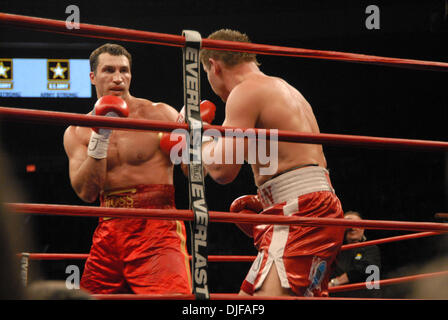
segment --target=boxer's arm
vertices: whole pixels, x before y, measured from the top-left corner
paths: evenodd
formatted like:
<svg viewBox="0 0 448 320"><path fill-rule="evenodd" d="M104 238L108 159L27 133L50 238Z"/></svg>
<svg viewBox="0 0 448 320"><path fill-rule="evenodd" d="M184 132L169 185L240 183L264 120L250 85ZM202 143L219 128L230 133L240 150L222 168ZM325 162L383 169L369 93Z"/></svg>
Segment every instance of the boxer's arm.
<svg viewBox="0 0 448 320"><path fill-rule="evenodd" d="M174 135L172 140L172 134L168 132L162 133L162 131L159 135L160 144L160 148L165 154L169 155L172 149L177 143L181 143L181 138ZM201 117L205 124L212 123L215 117L216 107L213 103L207 100L203 100L200 104L200 111ZM178 112L172 107L166 104L161 104L164 115L168 121L173 121L181 123L185 123L185 107L182 108L180 112ZM182 162L180 165L183 172L186 177L188 177L188 165ZM206 175L206 171L204 167L204 175Z"/></svg>
<svg viewBox="0 0 448 320"><path fill-rule="evenodd" d="M64 134L64 145L69 161L69 173L72 186L79 197L86 202L94 202L97 198L99 193L103 188L106 179L107 169L107 155L110 135L113 130L105 128L95 128L89 129L79 128L70 126ZM99 98L95 104L92 113L99 116L118 117L128 117L129 113L129 109L127 104L122 98L114 96L107 95Z"/></svg>
<svg viewBox="0 0 448 320"><path fill-rule="evenodd" d="M241 158L246 159L248 150L247 139L243 138L225 137L224 135L220 138L203 144L203 158L208 174L217 182L221 184L227 184L233 181L237 176L241 168L242 164ZM225 120L221 126L243 128L254 128L256 124L259 112L260 105L259 90L254 84L249 83L240 85L233 90L229 96L226 103L226 107ZM245 150L243 155L237 154L241 150ZM237 146L243 146L243 148L237 148Z"/></svg>
<svg viewBox="0 0 448 320"><path fill-rule="evenodd" d="M82 128L78 128L71 126L66 129L64 136L64 148L69 160L69 174L71 185L78 196L84 201L89 203L94 202L97 198L99 193L103 188L106 177L106 173L107 159L96 159L88 156L87 149L88 138L79 136L78 130L85 130ZM86 129L86 135L90 134L91 129Z"/></svg>
<svg viewBox="0 0 448 320"><path fill-rule="evenodd" d="M161 112L161 120L166 121L178 122L181 115L175 108L165 103L159 103L159 107ZM171 146L166 146L162 144L166 143L163 140L169 141L170 132L159 132L159 147L162 152L168 156L170 152ZM188 176L188 165L180 163L181 169L185 176Z"/></svg>
<svg viewBox="0 0 448 320"><path fill-rule="evenodd" d="M263 211L263 207L257 195L244 195L234 200L231 205L229 211L236 213L242 213L257 214ZM240 230L244 232L248 236L253 238L253 232L254 224L241 224L235 223Z"/></svg>
<svg viewBox="0 0 448 320"><path fill-rule="evenodd" d="M161 113L161 120L168 121L177 121L177 120L179 116L179 112L173 107L165 103L163 103L159 102L161 103L157 103L159 109Z"/></svg>
<svg viewBox="0 0 448 320"><path fill-rule="evenodd" d="M350 282L348 278L348 277L347 273L343 273L343 274L330 280L329 284L328 282L328 287L333 287L346 284Z"/></svg>

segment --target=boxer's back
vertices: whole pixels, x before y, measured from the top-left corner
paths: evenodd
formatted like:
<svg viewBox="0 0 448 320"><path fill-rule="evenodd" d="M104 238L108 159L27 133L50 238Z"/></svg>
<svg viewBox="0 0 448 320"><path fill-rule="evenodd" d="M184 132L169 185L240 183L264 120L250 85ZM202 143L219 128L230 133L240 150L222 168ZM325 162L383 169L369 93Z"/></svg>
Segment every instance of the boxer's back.
<svg viewBox="0 0 448 320"><path fill-rule="evenodd" d="M319 128L311 106L302 95L299 91L280 78L274 77L270 77L263 74L249 80L255 82L259 88L258 92L262 96L258 99L259 105L259 115L256 124L257 128L275 129L311 133L320 133ZM302 165L313 164L318 164L319 166L326 167L326 162L321 145L298 143L279 142L278 147L278 168L277 173ZM256 183L259 185L268 180L272 176L259 175L259 164L254 164L253 169Z"/></svg>

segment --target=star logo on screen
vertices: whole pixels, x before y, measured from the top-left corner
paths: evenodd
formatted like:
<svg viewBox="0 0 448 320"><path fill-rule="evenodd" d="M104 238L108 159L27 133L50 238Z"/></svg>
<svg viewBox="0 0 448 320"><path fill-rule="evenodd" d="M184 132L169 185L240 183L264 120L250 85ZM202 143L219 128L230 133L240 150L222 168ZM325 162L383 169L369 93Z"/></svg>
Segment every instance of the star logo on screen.
<svg viewBox="0 0 448 320"><path fill-rule="evenodd" d="M58 62L56 67L54 67L50 68L53 73L53 77L51 78L55 79L59 77L62 79L66 79L65 78L64 72L68 69L66 68L61 67L61 64Z"/></svg>
<svg viewBox="0 0 448 320"><path fill-rule="evenodd" d="M48 79L49 81L54 80L69 80L69 61L60 59L54 60L48 59Z"/></svg>
<svg viewBox="0 0 448 320"><path fill-rule="evenodd" d="M12 80L12 60L10 59L0 59L0 80Z"/></svg>
<svg viewBox="0 0 448 320"><path fill-rule="evenodd" d="M7 92L2 90L12 90L13 88L13 71L12 73L13 67L13 60L11 59L0 58L0 97L1 95L2 97L1 92Z"/></svg>
<svg viewBox="0 0 448 320"><path fill-rule="evenodd" d="M68 59L47 59L47 90L70 90L70 67Z"/></svg>

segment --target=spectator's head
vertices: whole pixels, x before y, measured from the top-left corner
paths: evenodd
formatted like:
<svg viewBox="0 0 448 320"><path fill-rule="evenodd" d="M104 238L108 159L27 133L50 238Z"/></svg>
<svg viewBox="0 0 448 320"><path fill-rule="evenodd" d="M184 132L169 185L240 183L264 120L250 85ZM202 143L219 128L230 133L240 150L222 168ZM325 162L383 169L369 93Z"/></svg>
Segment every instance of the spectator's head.
<svg viewBox="0 0 448 320"><path fill-rule="evenodd" d="M352 243L359 242L367 240L366 239L364 235L364 230L363 228L351 227L352 228L347 228L345 234L345 242L348 243ZM346 219L353 220L362 220L362 217L360 213L355 211L347 211L344 215L345 220Z"/></svg>
<svg viewBox="0 0 448 320"><path fill-rule="evenodd" d="M82 289L68 289L66 285L65 281L53 280L55 281L38 281L33 283L27 288L26 293L26 299L33 300L94 300L93 296L92 296L87 292Z"/></svg>

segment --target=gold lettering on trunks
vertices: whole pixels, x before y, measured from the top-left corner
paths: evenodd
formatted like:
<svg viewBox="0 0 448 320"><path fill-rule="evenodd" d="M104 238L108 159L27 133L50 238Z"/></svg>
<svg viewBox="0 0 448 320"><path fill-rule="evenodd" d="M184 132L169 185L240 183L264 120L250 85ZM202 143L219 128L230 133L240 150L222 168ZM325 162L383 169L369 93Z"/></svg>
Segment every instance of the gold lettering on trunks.
<svg viewBox="0 0 448 320"><path fill-rule="evenodd" d="M104 202L104 203L106 207L121 208L133 208L134 206L134 199L129 195L125 195L127 196L118 196L120 197L115 196L107 197Z"/></svg>

